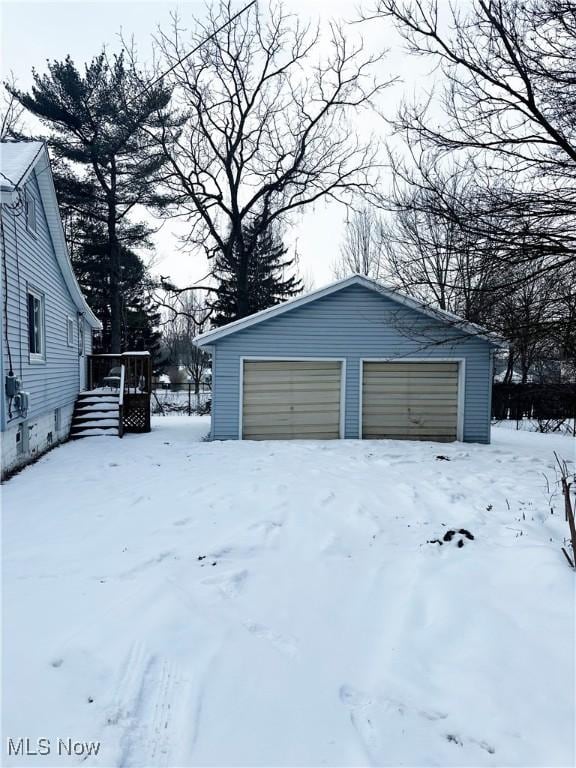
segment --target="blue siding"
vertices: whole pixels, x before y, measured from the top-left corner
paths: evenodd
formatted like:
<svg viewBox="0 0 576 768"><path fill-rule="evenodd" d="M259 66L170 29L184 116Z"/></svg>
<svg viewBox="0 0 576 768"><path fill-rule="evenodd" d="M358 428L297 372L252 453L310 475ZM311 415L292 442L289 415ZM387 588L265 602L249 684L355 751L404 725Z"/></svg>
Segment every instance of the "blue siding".
<svg viewBox="0 0 576 768"><path fill-rule="evenodd" d="M491 345L483 339L469 335L396 302L360 285L352 285L339 291L215 341L213 348L214 365L213 378L212 439L237 439L239 427L240 357L330 357L346 359L345 437L359 438L360 362L361 358L465 358L464 441L489 443L490 434Z"/></svg>
<svg viewBox="0 0 576 768"><path fill-rule="evenodd" d="M6 284L4 288L7 300L7 331L14 373L22 380L22 390L31 393L27 421L54 409L70 404L75 400L79 387L78 310L64 281L55 253L42 203L35 172L26 183L26 190L32 194L36 201L37 231L35 235L27 230L24 211L20 211L15 215L4 205L2 213L6 251ZM44 295L45 313L45 362L31 362L29 354L27 309L27 293L28 285ZM74 334L72 346L67 345L67 316L74 318ZM4 401L5 427L22 420L17 412L10 416ZM9 371L8 348L3 334L2 349L4 375ZM91 347L91 328L85 322L85 344ZM0 390L4 399L4 381Z"/></svg>

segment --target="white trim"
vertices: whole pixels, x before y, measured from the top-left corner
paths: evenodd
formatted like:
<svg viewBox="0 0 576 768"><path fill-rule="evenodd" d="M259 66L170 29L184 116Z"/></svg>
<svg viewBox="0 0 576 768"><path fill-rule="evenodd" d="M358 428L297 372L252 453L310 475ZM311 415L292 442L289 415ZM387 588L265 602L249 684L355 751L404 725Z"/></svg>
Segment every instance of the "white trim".
<svg viewBox="0 0 576 768"><path fill-rule="evenodd" d="M245 357L241 356L239 360L240 369L239 372L239 407L238 430L238 440L243 440L243 401L244 379L244 363L246 359Z"/></svg>
<svg viewBox="0 0 576 768"><path fill-rule="evenodd" d="M339 435L340 439L345 439L346 399L346 385L347 363L347 359L343 358L341 362L341 379L340 402L340 424Z"/></svg>
<svg viewBox="0 0 576 768"><path fill-rule="evenodd" d="M75 321L73 316L66 314L66 339L68 347L74 347L74 333Z"/></svg>
<svg viewBox="0 0 576 768"><path fill-rule="evenodd" d="M358 416L359 420L358 427L358 438L363 440L363 390L364 368L364 358L360 358L359 365L359 412Z"/></svg>
<svg viewBox="0 0 576 768"><path fill-rule="evenodd" d="M27 232L37 239L38 235L38 214L36 198L28 188L24 188L25 212L25 223ZM33 227L31 226L30 203L33 209Z"/></svg>
<svg viewBox="0 0 576 768"><path fill-rule="evenodd" d="M459 357L404 357L370 358L360 358L359 399L359 425L358 429L359 439L363 439L363 392L364 362L403 363L428 363L432 364L440 362L453 363L458 363L458 385L457 408L457 441L462 442L464 437L465 393L465 368L466 362L465 358Z"/></svg>
<svg viewBox="0 0 576 768"><path fill-rule="evenodd" d="M488 331L449 312L430 307L412 297L406 296L384 286L378 282L363 275L356 274L303 295L289 300L281 304L260 311L246 317L229 323L219 328L208 331L195 337L192 342L197 346L202 347L237 331L245 329L272 317L277 316L344 289L353 285L360 285L382 295L391 300L435 319L440 322L446 322L467 334L484 340L495 346L507 347L507 345Z"/></svg>
<svg viewBox="0 0 576 768"><path fill-rule="evenodd" d="M463 442L464 438L464 427L465 405L466 365L466 358L459 359L458 376L458 394L457 417L457 441Z"/></svg>
<svg viewBox="0 0 576 768"><path fill-rule="evenodd" d="M346 391L346 358L340 357L311 357L299 356L295 357L291 356L266 356L248 355L250 356L240 356L239 361L240 368L239 373L239 408L238 431L238 439L243 441L243 400L244 378L244 362L256 362L260 361L265 362L339 362L341 366L340 412L339 425L339 439L344 439L345 435Z"/></svg>

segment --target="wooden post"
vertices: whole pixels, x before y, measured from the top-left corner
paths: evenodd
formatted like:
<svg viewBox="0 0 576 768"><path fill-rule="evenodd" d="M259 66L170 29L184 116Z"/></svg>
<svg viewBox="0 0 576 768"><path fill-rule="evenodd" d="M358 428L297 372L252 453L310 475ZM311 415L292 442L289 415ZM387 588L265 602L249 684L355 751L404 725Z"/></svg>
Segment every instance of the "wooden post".
<svg viewBox="0 0 576 768"><path fill-rule="evenodd" d="M192 383L188 382L188 414L190 417L191 413L191 384Z"/></svg>

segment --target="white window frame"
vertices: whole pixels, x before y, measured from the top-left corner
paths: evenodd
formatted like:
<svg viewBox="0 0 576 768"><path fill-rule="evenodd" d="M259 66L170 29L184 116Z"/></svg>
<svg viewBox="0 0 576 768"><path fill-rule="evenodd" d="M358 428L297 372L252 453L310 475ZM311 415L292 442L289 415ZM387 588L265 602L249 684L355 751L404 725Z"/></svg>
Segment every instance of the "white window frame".
<svg viewBox="0 0 576 768"><path fill-rule="evenodd" d="M45 296L41 293L30 286L27 286L26 308L27 314L28 336L29 356L30 362L34 362L41 363L46 361L46 346L45 323ZM33 352L30 348L30 315L28 307L30 295L40 304L40 311L39 315L40 321L40 352Z"/></svg>
<svg viewBox="0 0 576 768"><path fill-rule="evenodd" d="M78 351L80 357L84 356L85 352L85 330L84 319L83 315L78 315L78 320L77 324L78 328Z"/></svg>
<svg viewBox="0 0 576 768"><path fill-rule="evenodd" d="M67 315L66 318L66 331L67 347L74 347L74 326L75 324L73 316Z"/></svg>
<svg viewBox="0 0 576 768"><path fill-rule="evenodd" d="M341 366L340 409L339 434L339 439L345 439L346 393L346 377L347 359L344 357L309 357L301 356L297 357L287 356L241 356L239 362L239 418L238 439L243 441L243 400L244 378L244 362L339 362Z"/></svg>
<svg viewBox="0 0 576 768"><path fill-rule="evenodd" d="M37 210L36 199L29 190L26 190L25 197L25 215L27 231L36 236L37 234ZM30 210L34 213L31 217Z"/></svg>
<svg viewBox="0 0 576 768"><path fill-rule="evenodd" d="M456 442L463 442L464 436L465 392L465 371L466 359L461 357L391 357L387 358L361 358L359 368L359 423L358 430L359 438L363 440L363 393L364 363L378 362L387 363L458 363L458 375L457 379L458 383L457 406L457 429Z"/></svg>

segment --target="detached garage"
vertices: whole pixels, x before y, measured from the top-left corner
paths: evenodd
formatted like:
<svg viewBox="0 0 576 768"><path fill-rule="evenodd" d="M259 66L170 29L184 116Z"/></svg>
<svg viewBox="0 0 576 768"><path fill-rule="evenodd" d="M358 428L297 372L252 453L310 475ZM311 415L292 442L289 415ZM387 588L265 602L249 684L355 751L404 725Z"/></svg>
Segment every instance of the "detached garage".
<svg viewBox="0 0 576 768"><path fill-rule="evenodd" d="M291 439L331 439L346 438L489 442L493 351L502 344L487 332L448 313L435 310L363 276L357 275L196 337L195 343L212 353L212 439L284 440Z"/></svg>

